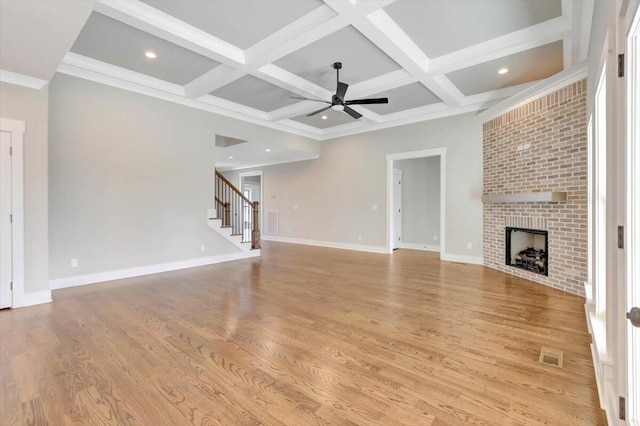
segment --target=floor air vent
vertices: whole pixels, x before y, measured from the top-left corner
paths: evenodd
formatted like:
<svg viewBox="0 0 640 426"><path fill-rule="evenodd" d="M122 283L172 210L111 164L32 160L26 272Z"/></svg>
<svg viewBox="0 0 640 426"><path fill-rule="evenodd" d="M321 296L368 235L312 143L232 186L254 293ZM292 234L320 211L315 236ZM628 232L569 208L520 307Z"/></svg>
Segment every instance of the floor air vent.
<svg viewBox="0 0 640 426"><path fill-rule="evenodd" d="M539 358L539 362L546 365L553 366L559 368L563 368L563 351L553 348L542 347Z"/></svg>

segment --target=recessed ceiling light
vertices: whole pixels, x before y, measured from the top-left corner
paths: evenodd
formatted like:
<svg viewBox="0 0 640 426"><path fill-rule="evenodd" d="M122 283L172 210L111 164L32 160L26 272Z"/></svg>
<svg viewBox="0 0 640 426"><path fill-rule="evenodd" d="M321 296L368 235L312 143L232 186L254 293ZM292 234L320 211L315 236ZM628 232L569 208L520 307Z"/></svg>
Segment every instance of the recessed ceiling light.
<svg viewBox="0 0 640 426"><path fill-rule="evenodd" d="M326 115L322 115L321 118L322 120L326 120L328 117Z"/></svg>
<svg viewBox="0 0 640 426"><path fill-rule="evenodd" d="M232 156L227 157L230 159L231 159L235 158Z"/></svg>
<svg viewBox="0 0 640 426"><path fill-rule="evenodd" d="M146 51L144 56L150 59L155 59L157 56L155 52L151 51Z"/></svg>
<svg viewBox="0 0 640 426"><path fill-rule="evenodd" d="M498 74L506 74L509 70L506 68L501 68L498 72Z"/></svg>
<svg viewBox="0 0 640 426"><path fill-rule="evenodd" d="M269 148L265 149L266 152L271 152L271 149L267 149Z"/></svg>

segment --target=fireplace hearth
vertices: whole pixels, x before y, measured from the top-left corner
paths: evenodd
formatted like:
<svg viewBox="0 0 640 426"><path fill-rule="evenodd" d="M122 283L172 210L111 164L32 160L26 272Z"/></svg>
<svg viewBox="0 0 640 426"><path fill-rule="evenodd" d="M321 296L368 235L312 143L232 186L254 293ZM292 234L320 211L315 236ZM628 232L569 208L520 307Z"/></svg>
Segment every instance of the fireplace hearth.
<svg viewBox="0 0 640 426"><path fill-rule="evenodd" d="M543 230L505 227L505 264L509 266L526 270L535 273L548 276L548 232Z"/></svg>

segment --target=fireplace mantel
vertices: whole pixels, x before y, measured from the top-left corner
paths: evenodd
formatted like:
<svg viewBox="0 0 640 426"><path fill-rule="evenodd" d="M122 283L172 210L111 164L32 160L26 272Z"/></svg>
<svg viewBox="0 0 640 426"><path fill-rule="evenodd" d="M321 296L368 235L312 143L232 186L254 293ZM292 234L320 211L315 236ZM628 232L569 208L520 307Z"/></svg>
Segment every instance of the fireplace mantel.
<svg viewBox="0 0 640 426"><path fill-rule="evenodd" d="M518 193L490 194L482 196L482 203L507 203L530 202L562 202L567 201L567 192L552 192L540 192Z"/></svg>

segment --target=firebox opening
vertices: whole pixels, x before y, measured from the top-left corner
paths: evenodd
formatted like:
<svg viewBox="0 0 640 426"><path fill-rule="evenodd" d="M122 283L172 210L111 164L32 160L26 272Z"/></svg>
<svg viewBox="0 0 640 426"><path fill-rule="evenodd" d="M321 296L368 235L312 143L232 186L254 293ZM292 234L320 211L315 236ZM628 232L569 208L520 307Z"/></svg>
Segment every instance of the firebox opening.
<svg viewBox="0 0 640 426"><path fill-rule="evenodd" d="M526 270L543 275L548 276L548 231L506 227L505 244L505 263L510 266Z"/></svg>

